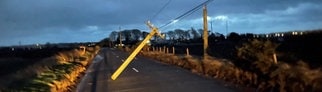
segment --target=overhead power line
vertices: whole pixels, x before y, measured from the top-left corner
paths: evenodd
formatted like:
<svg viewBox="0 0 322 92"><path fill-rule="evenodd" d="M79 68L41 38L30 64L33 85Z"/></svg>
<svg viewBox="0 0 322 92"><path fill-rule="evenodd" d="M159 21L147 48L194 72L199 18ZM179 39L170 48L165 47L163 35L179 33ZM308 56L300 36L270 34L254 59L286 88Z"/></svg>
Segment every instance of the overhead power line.
<svg viewBox="0 0 322 92"><path fill-rule="evenodd" d="M161 28L165 27L175 22L180 21L180 19L184 18L185 17L190 15L195 12L201 8L202 8L202 6L207 4L211 2L212 1L214 0L208 0L195 7L188 11L177 17L169 22L165 24L160 27Z"/></svg>
<svg viewBox="0 0 322 92"><path fill-rule="evenodd" d="M158 12L151 17L150 21L151 21L162 12L165 8L165 7L169 5L172 0L168 0L168 2L164 5L163 6Z"/></svg>

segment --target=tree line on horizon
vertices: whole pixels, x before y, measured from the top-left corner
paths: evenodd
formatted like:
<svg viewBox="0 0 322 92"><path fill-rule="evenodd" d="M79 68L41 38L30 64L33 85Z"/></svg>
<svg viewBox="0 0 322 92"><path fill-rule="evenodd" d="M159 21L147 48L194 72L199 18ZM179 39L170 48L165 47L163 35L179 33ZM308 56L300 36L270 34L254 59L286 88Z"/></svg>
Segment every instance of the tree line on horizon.
<svg viewBox="0 0 322 92"><path fill-rule="evenodd" d="M235 32L231 32L226 36L217 32L213 32L209 31L209 37L208 35L209 44L211 44L225 40L233 41L234 42L245 41L256 38L257 39L267 40L271 40L276 42L284 40L285 41L293 41L290 39L296 39L296 38L305 36L306 38L315 37L317 37L313 35L317 35L322 32L322 30L307 30L305 34L303 35L291 35L292 31L284 32L286 34L283 36L274 36L273 34L275 33L267 34L258 34L248 33L240 34ZM102 39L101 42L110 42L114 44L119 44L121 38L122 43L126 45L133 45L139 42L145 38L149 33L149 32L138 30L140 29L124 29L126 30L116 31L112 31L107 38ZM186 30L180 29L176 29L165 32L165 40L172 43L183 43L181 42L188 43L203 43L203 29L197 29L191 28ZM150 40L156 42L160 40L162 40L156 36L155 36ZM269 37L267 37L267 35L272 35Z"/></svg>
<svg viewBox="0 0 322 92"><path fill-rule="evenodd" d="M127 30L117 31L112 31L107 39L106 37L105 40L107 40L113 42L119 43L121 37L122 42L125 44L134 43L138 42L146 37L149 33L149 32L138 30L140 29L125 29ZM161 34L165 34L165 38L166 40L177 41L191 41L193 42L202 41L203 31L203 29L199 29L197 30L193 28L187 30L179 29L171 30ZM214 32L210 32L209 37L216 37L219 39L224 39L225 37L224 35L217 32L213 33ZM152 38L152 40L156 40L160 39L156 36ZM238 34L233 32L232 32L234 34Z"/></svg>

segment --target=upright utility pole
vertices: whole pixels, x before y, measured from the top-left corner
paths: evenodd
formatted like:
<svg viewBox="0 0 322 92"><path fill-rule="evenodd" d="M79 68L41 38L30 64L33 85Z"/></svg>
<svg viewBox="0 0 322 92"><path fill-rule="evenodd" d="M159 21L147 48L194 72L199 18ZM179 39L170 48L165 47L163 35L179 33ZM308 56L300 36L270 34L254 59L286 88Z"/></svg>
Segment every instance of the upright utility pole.
<svg viewBox="0 0 322 92"><path fill-rule="evenodd" d="M228 19L226 19L226 38L228 35Z"/></svg>
<svg viewBox="0 0 322 92"><path fill-rule="evenodd" d="M203 49L204 49L203 52L204 57L205 57L209 54L207 54L208 42L208 29L207 14L207 8L206 3L203 8L203 26L204 30L203 33L203 39L204 43L203 46L204 44Z"/></svg>
<svg viewBox="0 0 322 92"><path fill-rule="evenodd" d="M119 38L120 44L118 45L122 46L122 36L121 31L122 33L121 28L120 26L119 29L120 32L119 33Z"/></svg>
<svg viewBox="0 0 322 92"><path fill-rule="evenodd" d="M212 33L213 31L213 23L210 19L211 31Z"/></svg>

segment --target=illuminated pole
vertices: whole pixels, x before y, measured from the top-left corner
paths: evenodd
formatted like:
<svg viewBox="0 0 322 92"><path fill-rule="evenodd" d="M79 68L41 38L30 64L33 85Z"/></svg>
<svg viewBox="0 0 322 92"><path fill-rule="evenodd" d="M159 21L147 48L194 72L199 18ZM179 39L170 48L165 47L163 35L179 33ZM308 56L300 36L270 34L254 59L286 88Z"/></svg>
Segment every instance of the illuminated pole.
<svg viewBox="0 0 322 92"><path fill-rule="evenodd" d="M209 54L207 54L208 42L208 29L207 14L207 9L206 5L204 5L203 10L203 29L204 27L203 36L204 43L203 46L204 44L203 49L204 49L203 52L204 57L205 57Z"/></svg>

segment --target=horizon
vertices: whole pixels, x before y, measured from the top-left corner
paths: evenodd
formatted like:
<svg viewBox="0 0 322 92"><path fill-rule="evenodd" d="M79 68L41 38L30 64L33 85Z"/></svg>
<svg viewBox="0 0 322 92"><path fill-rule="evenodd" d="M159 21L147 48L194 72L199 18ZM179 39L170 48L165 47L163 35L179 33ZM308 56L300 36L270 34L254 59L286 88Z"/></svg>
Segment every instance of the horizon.
<svg viewBox="0 0 322 92"><path fill-rule="evenodd" d="M30 46L39 44L40 45L45 45L49 43L50 44L69 44L76 43L74 44L79 43L95 43L100 41L106 38L110 38L108 37L106 37L97 41L85 41L81 42L83 41L77 42L53 42L37 43L33 43L23 44L18 42L17 44L5 46L0 46L1 47L7 47L22 46ZM279 32L263 33L255 34L257 33L252 33L250 34L261 35L272 34L277 33L281 33L296 32L318 32L316 31L322 32L322 29L315 29L311 30L299 30L285 31ZM249 33L242 33L234 32L240 35L247 34ZM132 30L130 29L123 29L126 30ZM143 32L142 30L139 31ZM226 36L225 34L222 35ZM231 33L233 32L228 32Z"/></svg>

